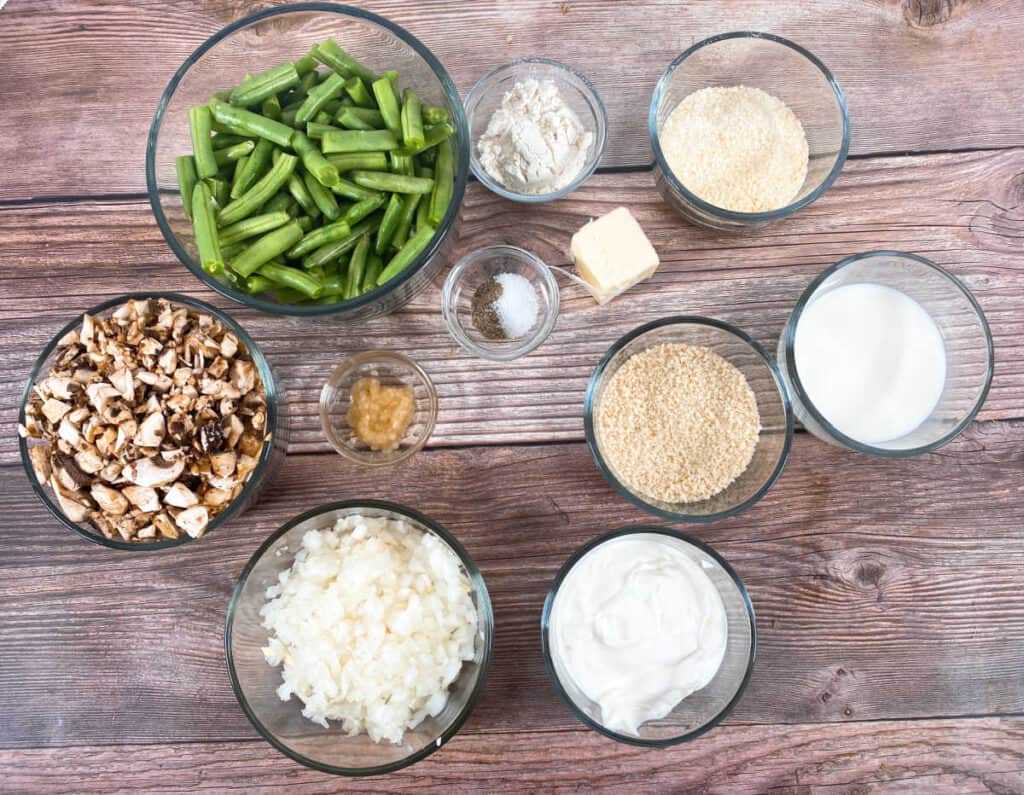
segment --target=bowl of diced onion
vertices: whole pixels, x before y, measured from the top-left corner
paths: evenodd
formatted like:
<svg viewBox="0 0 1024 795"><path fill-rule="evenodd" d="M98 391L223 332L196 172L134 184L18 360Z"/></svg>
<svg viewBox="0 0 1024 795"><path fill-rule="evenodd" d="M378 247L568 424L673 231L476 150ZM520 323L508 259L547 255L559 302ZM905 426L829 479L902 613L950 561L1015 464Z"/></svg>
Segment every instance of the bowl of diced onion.
<svg viewBox="0 0 1024 795"><path fill-rule="evenodd" d="M268 742L291 759L317 770L346 776L379 775L401 769L437 751L458 732L482 694L493 647L493 614L486 585L476 565L460 542L439 523L407 507L379 500L350 500L319 506L288 521L262 544L241 572L228 609L225 638L229 674L236 697L252 724Z"/></svg>

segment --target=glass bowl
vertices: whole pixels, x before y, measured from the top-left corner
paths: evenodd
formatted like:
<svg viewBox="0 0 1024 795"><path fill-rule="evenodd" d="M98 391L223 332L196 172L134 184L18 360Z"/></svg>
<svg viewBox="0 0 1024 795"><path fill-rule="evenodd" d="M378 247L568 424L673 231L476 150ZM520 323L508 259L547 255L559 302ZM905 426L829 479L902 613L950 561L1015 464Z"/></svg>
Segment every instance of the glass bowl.
<svg viewBox="0 0 1024 795"><path fill-rule="evenodd" d="M673 521L704 523L736 515L758 502L779 477L789 455L793 431L793 415L786 387L776 365L760 345L744 332L725 322L697 316L676 316L653 321L630 332L613 344L596 368L587 386L584 405L584 423L587 442L599 470L618 492L638 506L654 514ZM709 348L741 371L754 393L760 417L761 429L752 460L742 474L721 492L705 500L694 502L667 502L642 495L630 489L605 458L595 421L605 389L617 370L632 356L653 346L668 343L678 343Z"/></svg>
<svg viewBox="0 0 1024 795"><path fill-rule="evenodd" d="M146 157L147 190L154 215L166 241L180 261L200 280L229 299L272 314L307 316L332 314L347 320L364 319L392 312L409 301L435 278L446 261L469 172L468 130L459 93L444 67L420 41L400 27L375 14L344 5L317 2L292 4L263 10L228 25L199 46L174 75L160 100L148 137ZM198 263L192 225L183 215L175 168L175 156L192 152L187 112L191 106L206 104L214 92L236 85L245 73L256 73L285 61L299 59L313 44L333 36L348 52L374 69L399 69L403 85L413 86L423 102L448 108L455 131L453 138L456 162L453 198L434 238L421 255L391 281L354 299L330 304L281 304L268 294L250 295L206 273Z"/></svg>
<svg viewBox="0 0 1024 795"><path fill-rule="evenodd" d="M526 203L538 203L551 201L569 194L585 182L598 166L603 155L607 141L607 113L599 94L587 78L567 65L546 58L526 58L498 67L481 78L472 88L465 101L465 107L470 137L470 167L475 177L490 190L505 198ZM485 132L493 113L501 104L504 94L520 81L531 78L542 82L551 81L557 86L566 103L576 114L585 130L593 134L593 141L585 162L577 177L560 189L542 194L520 193L498 184L480 164L477 143Z"/></svg>
<svg viewBox="0 0 1024 795"><path fill-rule="evenodd" d="M393 465L404 461L423 448L435 428L438 406L437 394L433 382L423 369L409 357L393 351L367 351L350 357L339 364L321 390L319 404L321 421L326 436L334 449L344 457L361 465L373 467ZM386 451L373 450L357 437L347 422L352 386L361 377L378 378L383 386L407 386L413 389L415 405L414 417L397 449Z"/></svg>
<svg viewBox="0 0 1024 795"><path fill-rule="evenodd" d="M954 439L971 423L986 399L993 375L994 353L992 336L982 309L968 289L950 273L925 258L909 253L882 250L862 253L843 260L820 273L804 291L787 322L778 345L778 361L791 395L796 416L808 431L824 441L859 452L886 457L908 457L936 450ZM795 348L796 330L804 310L824 294L839 287L859 283L871 283L902 291L925 309L939 329L945 346L946 364L945 385L937 404L927 418L910 433L883 443L865 444L843 433L830 423L808 396L796 364Z"/></svg>
<svg viewBox="0 0 1024 795"><path fill-rule="evenodd" d="M809 205L825 192L842 170L849 149L850 121L844 94L830 72L818 58L795 43L771 34L752 32L733 32L705 39L686 50L670 64L656 86L649 109L649 134L655 156L656 185L663 198L684 217L693 223L721 230L736 231L777 221ZM789 106L802 123L809 146L808 174L798 194L788 205L769 212L736 212L715 206L698 197L679 181L668 166L660 142L660 131L667 117L685 97L707 86L739 86L758 88L780 99Z"/></svg>
<svg viewBox="0 0 1024 795"><path fill-rule="evenodd" d="M494 627L492 608L484 580L469 554L453 535L431 519L405 506L378 500L350 500L319 506L292 519L271 535L253 555L238 578L227 613L225 640L228 670L235 695L250 721L264 738L285 755L302 764L329 773L353 776L383 774L403 768L433 753L458 732L482 694L492 654ZM284 703L275 693L281 682L281 668L268 665L261 650L268 640L259 613L265 601L265 592L293 562L292 550L300 549L302 537L308 530L330 528L339 518L356 513L406 521L421 531L439 537L456 553L472 584L472 597L478 612L479 631L475 660L463 663L462 670L450 689L448 703L440 714L405 732L404 744L375 743L366 735L348 736L337 723L326 729L301 716L301 702L296 698Z"/></svg>
<svg viewBox="0 0 1024 795"><path fill-rule="evenodd" d="M24 470L34 491L49 511L64 525L89 541L115 549L133 551L154 551L177 546L206 537L232 518L240 516L257 501L276 475L284 459L289 435L283 393L278 387L269 363L255 342L238 323L225 313L202 301L175 293L141 292L122 295L87 309L84 313L104 318L128 300L163 299L212 316L229 329L250 354L264 385L267 409L266 432L271 441L264 444L257 465L239 496L221 513L211 519L203 535L196 539L184 533L177 539L167 539L150 542L129 542L118 539L108 539L90 525L73 521L64 512L48 488L38 480L29 456L29 448L40 441L19 435L19 446ZM26 422L26 408L33 386L50 371L58 343L68 332L81 328L82 318L80 314L60 330L46 346L34 364L23 391L19 411L19 427Z"/></svg>
<svg viewBox="0 0 1024 795"><path fill-rule="evenodd" d="M477 250L464 257L449 273L442 292L442 312L450 334L463 349L481 358L493 361L512 361L532 351L546 339L554 327L559 311L559 291L554 275L543 261L523 249L506 245L498 245ZM524 335L511 339L490 339L475 327L473 320L473 300L477 289L489 279L504 272L519 274L530 281L537 299L537 319Z"/></svg>
<svg viewBox="0 0 1024 795"><path fill-rule="evenodd" d="M541 618L541 640L546 671L556 691L583 723L609 738L624 743L648 747L666 747L696 738L713 728L728 714L739 700L751 677L756 651L756 623L754 610L744 583L728 563L712 548L693 537L679 531L651 526L634 526L614 530L582 546L567 560L558 573L546 597ZM601 708L580 690L566 670L552 637L551 618L561 585L574 566L597 547L623 538L646 536L670 545L684 553L708 575L721 597L726 612L728 628L725 656L714 678L703 688L686 697L665 717L643 723L635 736L608 729L601 723Z"/></svg>

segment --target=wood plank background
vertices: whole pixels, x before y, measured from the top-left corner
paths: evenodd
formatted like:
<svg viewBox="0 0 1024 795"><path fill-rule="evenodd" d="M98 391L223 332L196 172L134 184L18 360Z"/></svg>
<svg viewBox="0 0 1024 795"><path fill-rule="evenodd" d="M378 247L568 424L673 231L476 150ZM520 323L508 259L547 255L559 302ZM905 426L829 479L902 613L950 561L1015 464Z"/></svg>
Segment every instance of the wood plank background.
<svg viewBox="0 0 1024 795"><path fill-rule="evenodd" d="M563 282L561 317L549 342L519 362L498 366L467 358L445 333L436 286L399 314L354 328L332 321L279 320L233 306L202 288L170 254L144 201L143 146L152 111L172 71L209 33L261 5L230 0L107 2L10 0L0 20L0 400L0 791L20 792L292 791L523 790L1024 792L1024 87L1019 78L1024 5L1014 1L628 2L523 0L452 3L393 0L360 3L410 29L441 57L464 94L482 73L516 56L545 55L569 62L594 80L610 111L610 144L602 171L568 199L527 210L470 185L459 230L459 253L496 241L523 245L552 264L566 264L568 238L585 220L623 203L634 211L663 258L657 276L604 308ZM660 752L624 747L585 730L557 699L543 672L539 644L539 611L553 574L575 547L610 527L652 521L605 485L582 442L581 397L590 372L609 343L640 322L685 311L730 319L772 349L790 308L813 275L845 255L880 247L916 251L951 269L971 287L989 317L997 348L996 378L979 422L948 448L911 461L882 461L846 454L798 432L788 468L765 500L739 517L694 530L736 565L758 610L759 654L750 688L725 724L694 743ZM478 562L491 590L497 622L496 655L485 696L460 734L435 756L389 777L351 782L302 769L261 741L233 700L223 660L223 617L234 580L259 541L294 513L329 499L385 497L414 505L454 530ZM16 405L33 358L58 328L83 308L130 289L174 289L226 307L258 340L286 386L294 441L283 472L259 507L199 544L155 555L122 555L81 542L55 523L37 502L21 472L15 439ZM681 49L709 34L758 28L794 38L824 58L846 91L853 120L853 155L835 186L811 208L782 224L736 238L685 226L658 198L649 169L645 106L658 75ZM344 354L372 347L402 348L422 363L438 384L442 413L429 449L397 471L371 476L341 461L323 442L315 407L322 380Z"/></svg>

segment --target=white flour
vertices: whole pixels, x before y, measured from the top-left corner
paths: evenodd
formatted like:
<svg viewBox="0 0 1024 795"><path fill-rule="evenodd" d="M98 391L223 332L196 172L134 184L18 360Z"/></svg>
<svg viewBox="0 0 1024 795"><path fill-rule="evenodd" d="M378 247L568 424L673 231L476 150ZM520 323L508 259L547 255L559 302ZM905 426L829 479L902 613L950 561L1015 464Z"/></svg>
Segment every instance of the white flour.
<svg viewBox="0 0 1024 795"><path fill-rule="evenodd" d="M554 82L528 79L517 83L504 95L501 105L492 115L485 133L478 141L478 150L481 164L491 178L511 191L526 194L544 194L559 190L574 180L582 170L593 142L593 133L586 130L577 116L565 101Z"/></svg>

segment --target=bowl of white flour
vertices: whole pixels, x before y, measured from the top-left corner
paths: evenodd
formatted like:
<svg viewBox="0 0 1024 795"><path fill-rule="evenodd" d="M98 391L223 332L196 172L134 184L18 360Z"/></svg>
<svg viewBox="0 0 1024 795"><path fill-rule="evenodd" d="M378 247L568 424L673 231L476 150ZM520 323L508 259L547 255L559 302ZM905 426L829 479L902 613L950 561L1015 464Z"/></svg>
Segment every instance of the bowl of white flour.
<svg viewBox="0 0 1024 795"><path fill-rule="evenodd" d="M605 108L594 86L582 75L564 64L540 58L518 60L498 68L483 77L471 90L465 102L471 147L470 169L480 182L499 195L513 200L532 203L550 201L566 195L581 185L595 170L603 154L607 137L607 116Z"/></svg>

